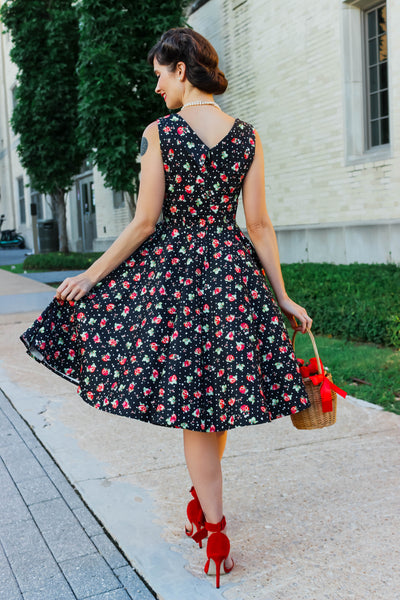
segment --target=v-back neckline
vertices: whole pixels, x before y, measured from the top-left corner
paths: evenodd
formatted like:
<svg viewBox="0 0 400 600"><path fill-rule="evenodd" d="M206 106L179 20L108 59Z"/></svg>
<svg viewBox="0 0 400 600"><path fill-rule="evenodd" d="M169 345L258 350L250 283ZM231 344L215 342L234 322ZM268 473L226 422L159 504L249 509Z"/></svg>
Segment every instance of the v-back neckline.
<svg viewBox="0 0 400 600"><path fill-rule="evenodd" d="M197 138L203 147L205 147L209 152L215 149L219 146L225 141L227 137L231 135L239 119L235 118L234 122L228 132L214 145L210 147L202 140L198 134L188 122L179 113L175 113L185 124Z"/></svg>

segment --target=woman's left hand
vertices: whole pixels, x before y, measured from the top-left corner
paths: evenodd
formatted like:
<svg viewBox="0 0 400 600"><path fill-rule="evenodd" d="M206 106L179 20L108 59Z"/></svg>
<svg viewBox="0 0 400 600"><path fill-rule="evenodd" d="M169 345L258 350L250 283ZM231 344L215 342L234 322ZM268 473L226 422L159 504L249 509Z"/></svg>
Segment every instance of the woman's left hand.
<svg viewBox="0 0 400 600"><path fill-rule="evenodd" d="M304 333L312 327L312 320L307 313L306 309L301 306L297 304L288 297L278 302L278 304L281 310L286 316L288 318L291 325L294 330ZM300 321L301 325L298 325L296 318Z"/></svg>
<svg viewBox="0 0 400 600"><path fill-rule="evenodd" d="M90 279L85 272L74 277L69 277L64 280L56 290L56 298L60 300L75 301L79 300L90 291L95 284L95 282Z"/></svg>

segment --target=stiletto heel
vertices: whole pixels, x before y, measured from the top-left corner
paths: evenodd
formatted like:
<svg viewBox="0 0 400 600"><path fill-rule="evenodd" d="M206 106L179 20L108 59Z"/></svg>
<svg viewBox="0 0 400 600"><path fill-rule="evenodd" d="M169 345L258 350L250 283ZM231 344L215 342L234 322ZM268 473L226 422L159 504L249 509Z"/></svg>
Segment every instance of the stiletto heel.
<svg viewBox="0 0 400 600"><path fill-rule="evenodd" d="M194 499L188 503L187 510L187 517L191 524L191 528L190 532L185 528L185 532L187 536L192 538L195 542L199 544L199 548L202 548L202 540L207 537L207 532L204 526L205 522L205 517L196 493L194 486L193 485L190 491ZM196 531L193 529L196 528Z"/></svg>
<svg viewBox="0 0 400 600"><path fill-rule="evenodd" d="M206 531L211 533L214 535L209 536L207 547L207 561L204 568L205 573L209 575L214 575L214 570L210 568L212 560L215 564L216 586L218 589L220 586L221 562L223 566L223 573L228 574L233 568L235 566L232 558L232 566L228 569L225 564L225 560L228 558L230 550L230 545L229 538L222 531L226 526L226 521L224 516L219 523L215 524L205 522L205 527Z"/></svg>

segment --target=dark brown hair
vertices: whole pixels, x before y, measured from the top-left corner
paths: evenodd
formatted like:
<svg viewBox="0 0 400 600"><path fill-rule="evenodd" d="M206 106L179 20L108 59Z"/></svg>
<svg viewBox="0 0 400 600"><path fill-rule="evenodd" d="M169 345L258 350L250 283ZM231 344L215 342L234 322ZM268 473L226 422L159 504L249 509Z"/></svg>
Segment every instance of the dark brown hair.
<svg viewBox="0 0 400 600"><path fill-rule="evenodd" d="M221 94L226 90L228 83L224 75L218 66L218 55L214 48L209 41L200 34L189 28L173 28L164 33L159 40L148 53L147 60L152 66L155 57L160 65L168 65L171 71L175 70L177 63L181 61L185 63L186 67L186 74L187 78L192 85L203 91L214 94Z"/></svg>

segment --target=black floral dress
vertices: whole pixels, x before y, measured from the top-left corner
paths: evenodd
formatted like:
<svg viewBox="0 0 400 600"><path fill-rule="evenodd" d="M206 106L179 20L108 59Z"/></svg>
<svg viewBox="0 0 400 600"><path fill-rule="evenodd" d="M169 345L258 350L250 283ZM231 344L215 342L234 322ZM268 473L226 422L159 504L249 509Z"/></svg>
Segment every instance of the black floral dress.
<svg viewBox="0 0 400 600"><path fill-rule="evenodd" d="M151 234L130 257L94 287L88 295L77 302L53 300L43 313L21 337L29 354L63 377L76 384L81 398L97 409L163 426L209 432L262 423L306 409L309 404L290 341L279 310L265 281L265 273L253 246L240 229L235 220L241 185L255 155L255 134L251 125L237 119L226 136L212 148L207 147L179 113L158 119L159 134L165 173L165 195L162 219Z"/></svg>

